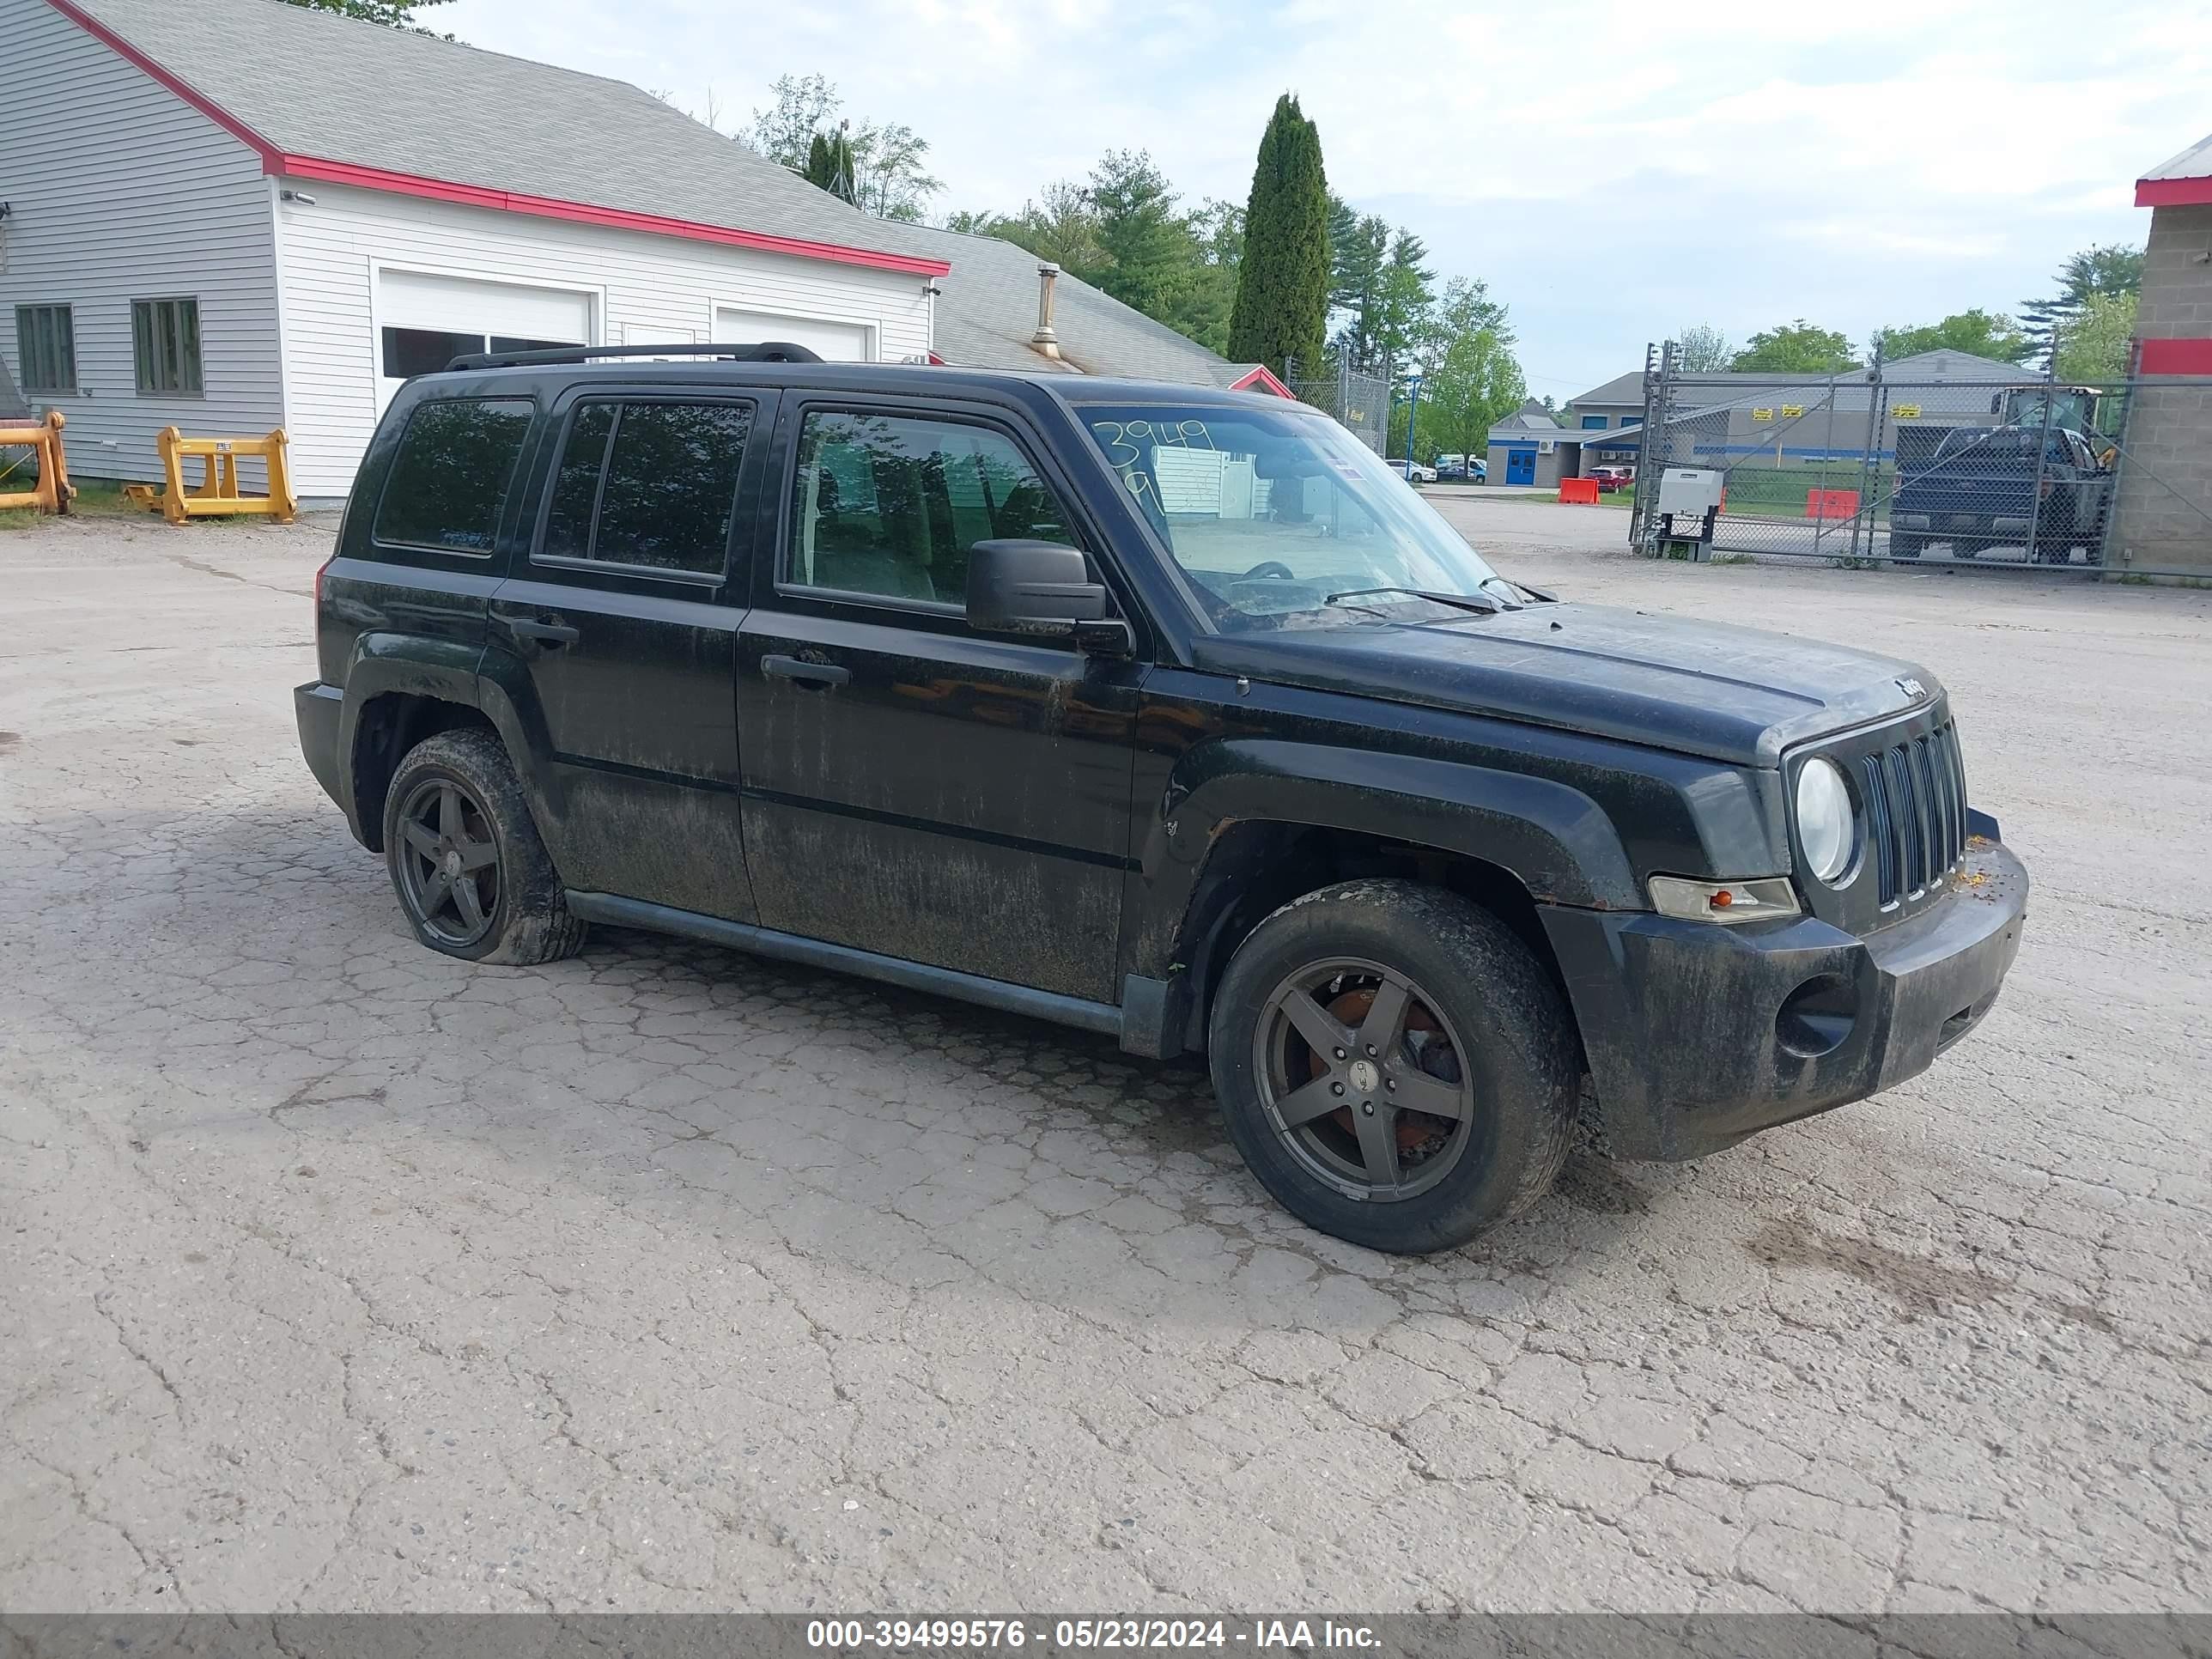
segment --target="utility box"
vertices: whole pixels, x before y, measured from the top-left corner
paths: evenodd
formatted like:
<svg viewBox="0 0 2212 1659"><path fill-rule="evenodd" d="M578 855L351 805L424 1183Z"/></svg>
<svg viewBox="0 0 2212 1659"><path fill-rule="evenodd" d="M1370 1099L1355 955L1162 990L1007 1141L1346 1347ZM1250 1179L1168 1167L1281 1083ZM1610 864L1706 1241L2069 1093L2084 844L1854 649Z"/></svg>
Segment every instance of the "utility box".
<svg viewBox="0 0 2212 1659"><path fill-rule="evenodd" d="M1655 550L1662 556L1702 562L1708 557L1725 490L1725 473L1718 469L1666 468L1662 475L1657 499L1658 545Z"/></svg>
<svg viewBox="0 0 2212 1659"><path fill-rule="evenodd" d="M1668 468L1662 472L1657 505L1661 514L1699 519L1709 512L1717 513L1721 506L1725 475L1718 469Z"/></svg>

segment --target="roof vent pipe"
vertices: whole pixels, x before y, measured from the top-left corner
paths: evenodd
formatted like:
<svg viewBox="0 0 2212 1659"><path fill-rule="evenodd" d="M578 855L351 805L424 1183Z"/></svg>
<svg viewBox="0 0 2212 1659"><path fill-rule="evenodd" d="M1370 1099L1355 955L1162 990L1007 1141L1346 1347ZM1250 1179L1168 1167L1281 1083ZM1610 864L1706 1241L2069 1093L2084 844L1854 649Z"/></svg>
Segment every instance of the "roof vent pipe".
<svg viewBox="0 0 2212 1659"><path fill-rule="evenodd" d="M1038 264L1039 305L1037 326L1031 343L1046 356L1056 359L1060 356L1055 331L1053 325L1054 285L1060 267L1048 261Z"/></svg>

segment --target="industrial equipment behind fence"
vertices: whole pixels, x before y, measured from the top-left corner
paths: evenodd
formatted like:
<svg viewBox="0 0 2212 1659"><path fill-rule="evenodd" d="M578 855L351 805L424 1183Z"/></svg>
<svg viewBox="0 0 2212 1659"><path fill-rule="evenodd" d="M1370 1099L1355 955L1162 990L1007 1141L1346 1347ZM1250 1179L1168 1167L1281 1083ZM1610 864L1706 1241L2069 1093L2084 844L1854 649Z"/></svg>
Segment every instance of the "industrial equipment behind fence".
<svg viewBox="0 0 2212 1659"><path fill-rule="evenodd" d="M1726 492L1707 538L1706 551L1917 565L1966 563L2014 569L2108 568L2138 574L2212 575L2212 467L2160 434L2202 430L2179 419L2184 401L2212 399L2212 379L2158 375L2075 386L2025 370L1953 367L1943 378L1898 378L1878 364L1826 375L1685 373L1671 342L1649 356L1630 544L1648 555L1662 551L1658 486L1669 468L1715 470Z"/></svg>
<svg viewBox="0 0 2212 1659"><path fill-rule="evenodd" d="M0 426L0 509L29 508L47 514L66 514L76 492L70 482L63 434L66 422L59 410L50 410L37 425ZM35 470L35 477L27 489L21 488L17 476L27 464ZM27 457L12 453L28 450Z"/></svg>
<svg viewBox="0 0 2212 1659"><path fill-rule="evenodd" d="M160 489L144 484L126 486L128 497L151 510L161 510L171 524L182 524L191 517L264 516L286 524L296 518L297 506L290 484L285 432L281 428L262 437L188 437L173 425L158 434L157 443L166 481ZM264 461L269 487L266 496L248 496L240 493L238 461L256 459ZM204 465L200 483L188 486L184 476L186 459L198 458Z"/></svg>

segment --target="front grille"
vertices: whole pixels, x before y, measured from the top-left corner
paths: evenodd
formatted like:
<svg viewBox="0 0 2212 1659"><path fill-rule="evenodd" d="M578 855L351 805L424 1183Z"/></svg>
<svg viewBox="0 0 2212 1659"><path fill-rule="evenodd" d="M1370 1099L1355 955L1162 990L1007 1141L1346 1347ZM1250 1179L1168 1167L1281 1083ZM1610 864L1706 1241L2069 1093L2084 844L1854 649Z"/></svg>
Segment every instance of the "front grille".
<svg viewBox="0 0 2212 1659"><path fill-rule="evenodd" d="M1862 757L1859 766L1871 855L1877 875L1878 902L1884 908L1919 896L1960 863L1966 841L1965 774L1954 722L1947 721L1934 730Z"/></svg>

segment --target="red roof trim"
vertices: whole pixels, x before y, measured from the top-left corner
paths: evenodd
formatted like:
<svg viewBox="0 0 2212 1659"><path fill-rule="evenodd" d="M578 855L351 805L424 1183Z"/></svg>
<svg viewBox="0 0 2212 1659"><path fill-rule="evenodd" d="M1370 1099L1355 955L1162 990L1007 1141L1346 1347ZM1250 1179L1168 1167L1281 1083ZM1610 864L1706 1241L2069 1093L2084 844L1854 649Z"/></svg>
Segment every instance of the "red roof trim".
<svg viewBox="0 0 2212 1659"><path fill-rule="evenodd" d="M2140 340L2137 374L2143 376L2168 375L2212 375L2212 338L2153 338Z"/></svg>
<svg viewBox="0 0 2212 1659"><path fill-rule="evenodd" d="M1234 390L1264 390L1279 397L1295 401L1295 394L1264 365L1258 365L1228 389Z"/></svg>
<svg viewBox="0 0 2212 1659"><path fill-rule="evenodd" d="M2212 176L2178 179L2140 179L2136 184L2136 206L2152 207L2212 204Z"/></svg>
<svg viewBox="0 0 2212 1659"><path fill-rule="evenodd" d="M73 0L46 0L51 7L244 143L259 155L266 173L325 181L537 216L638 231L817 260L921 276L945 276L952 268L947 261L780 236L554 198L545 198L345 163L288 155L140 50L83 11Z"/></svg>
<svg viewBox="0 0 2212 1659"><path fill-rule="evenodd" d="M811 259L923 276L944 276L952 269L947 261L786 237L555 198L548 198L311 157L277 153L271 160L268 170L288 177L323 181L529 216L621 228Z"/></svg>

